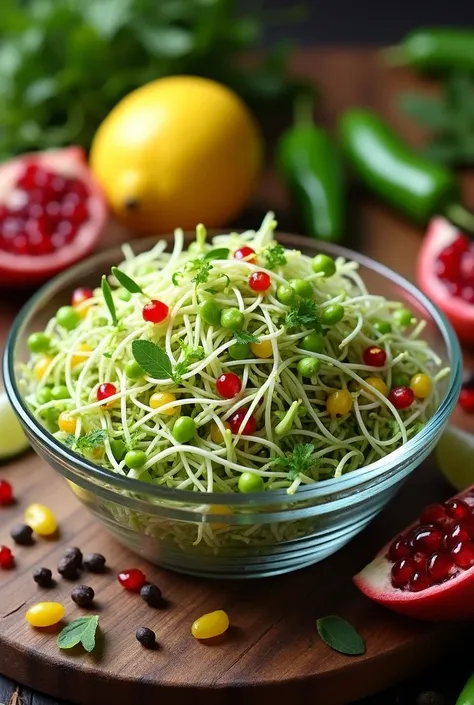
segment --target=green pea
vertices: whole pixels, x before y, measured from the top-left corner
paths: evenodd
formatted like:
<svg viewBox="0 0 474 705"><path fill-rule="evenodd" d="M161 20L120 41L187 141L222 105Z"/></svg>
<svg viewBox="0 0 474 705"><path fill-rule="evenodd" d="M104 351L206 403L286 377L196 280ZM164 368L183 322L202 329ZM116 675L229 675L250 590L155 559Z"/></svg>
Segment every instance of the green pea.
<svg viewBox="0 0 474 705"><path fill-rule="evenodd" d="M200 318L205 322L210 325L215 327L219 325L221 321L221 309L216 303L211 300L206 300L201 303L198 308Z"/></svg>
<svg viewBox="0 0 474 705"><path fill-rule="evenodd" d="M81 319L75 309L71 306L61 306L58 310L56 314L56 320L59 325L65 329L69 331L75 329Z"/></svg>
<svg viewBox="0 0 474 705"><path fill-rule="evenodd" d="M31 334L28 338L27 343L28 347L31 352L36 353L44 352L48 351L50 346L51 340L49 336L42 332L37 332Z"/></svg>
<svg viewBox="0 0 474 705"><path fill-rule="evenodd" d="M126 453L124 460L126 465L130 468L135 469L140 468L144 466L147 460L146 452L139 450L131 450Z"/></svg>
<svg viewBox="0 0 474 705"><path fill-rule="evenodd" d="M172 433L175 440L179 443L185 443L190 441L194 436L196 432L196 424L193 418L189 416L180 416L176 421L173 427Z"/></svg>
<svg viewBox="0 0 474 705"><path fill-rule="evenodd" d="M55 385L51 390L51 398L55 400L68 399L70 396L68 389L65 385Z"/></svg>
<svg viewBox="0 0 474 705"><path fill-rule="evenodd" d="M328 278L334 275L336 271L336 267L333 259L327 255L323 254L317 254L313 259L312 268L315 273L323 273L324 277Z"/></svg>
<svg viewBox="0 0 474 705"><path fill-rule="evenodd" d="M264 491L264 481L262 477L254 472L246 471L241 474L239 478L238 485L240 492L245 493L259 492Z"/></svg>
<svg viewBox="0 0 474 705"><path fill-rule="evenodd" d="M405 308L401 308L397 309L393 312L393 319L395 323L401 327L406 327L410 325L413 321L413 317L412 312Z"/></svg>
<svg viewBox="0 0 474 705"><path fill-rule="evenodd" d="M226 308L222 311L220 319L220 323L223 328L229 329L235 331L240 331L244 325L245 319L244 314L234 307L229 307L231 308Z"/></svg>
<svg viewBox="0 0 474 705"><path fill-rule="evenodd" d="M297 367L298 373L303 377L311 377L318 373L320 366L320 362L317 358L307 357L298 361Z"/></svg>
<svg viewBox="0 0 474 705"><path fill-rule="evenodd" d="M313 288L310 282L300 279L295 279L290 281L290 285L294 290L296 294L302 298L307 299L311 299L313 295Z"/></svg>
<svg viewBox="0 0 474 705"><path fill-rule="evenodd" d="M296 298L296 291L292 286L283 284L278 286L276 294L277 300L281 303L289 306L293 304Z"/></svg>
<svg viewBox="0 0 474 705"><path fill-rule="evenodd" d="M135 379L133 380L139 379L145 375L145 372L141 366L135 360L131 360L126 363L125 370L126 376L130 379Z"/></svg>
<svg viewBox="0 0 474 705"><path fill-rule="evenodd" d="M344 316L344 307L339 304L329 304L322 312L320 316L320 323L327 325L334 325L342 320Z"/></svg>
<svg viewBox="0 0 474 705"><path fill-rule="evenodd" d="M110 443L111 450L114 457L117 462L121 462L127 453L127 449L125 444L122 440L118 439L112 439Z"/></svg>
<svg viewBox="0 0 474 705"><path fill-rule="evenodd" d="M45 404L52 400L52 396L51 389L48 387L44 387L43 389L39 390L36 396L37 400L39 404Z"/></svg>
<svg viewBox="0 0 474 705"><path fill-rule="evenodd" d="M130 301L132 295L128 290L124 289L123 289L116 293L118 298L126 302Z"/></svg>
<svg viewBox="0 0 474 705"><path fill-rule="evenodd" d="M312 332L304 337L298 344L301 349L317 353L322 353L324 349L324 339L321 334L316 332Z"/></svg>
<svg viewBox="0 0 474 705"><path fill-rule="evenodd" d="M102 327L107 326L111 323L110 322L107 318L100 316L95 321L95 326L98 327Z"/></svg>
<svg viewBox="0 0 474 705"><path fill-rule="evenodd" d="M248 359L250 355L250 348L249 344L245 343L236 343L229 347L229 354L232 359L237 360L241 360Z"/></svg>
<svg viewBox="0 0 474 705"><path fill-rule="evenodd" d="M400 372L395 372L392 377L392 388L394 387L409 386L410 382L410 378L406 373Z"/></svg>
<svg viewBox="0 0 474 705"><path fill-rule="evenodd" d="M384 335L389 333L392 331L392 327L390 323L389 322L382 319L377 319L372 322L372 324L375 329L380 335Z"/></svg>

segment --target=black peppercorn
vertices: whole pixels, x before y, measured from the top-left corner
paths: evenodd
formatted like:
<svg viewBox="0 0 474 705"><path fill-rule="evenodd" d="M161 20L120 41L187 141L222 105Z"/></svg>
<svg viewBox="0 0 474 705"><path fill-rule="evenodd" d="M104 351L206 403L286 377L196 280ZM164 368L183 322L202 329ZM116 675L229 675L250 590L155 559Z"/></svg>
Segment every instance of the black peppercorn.
<svg viewBox="0 0 474 705"><path fill-rule="evenodd" d="M156 585L150 584L145 584L140 590L140 595L145 602L151 607L157 608L162 605L162 594L160 589Z"/></svg>
<svg viewBox="0 0 474 705"><path fill-rule="evenodd" d="M68 559L75 564L78 570L82 568L83 558L82 552L79 548L75 547L70 547L65 550L63 557Z"/></svg>
<svg viewBox="0 0 474 705"><path fill-rule="evenodd" d="M139 627L136 632L136 638L145 648L150 649L154 648L156 643L156 636L154 632L150 629L146 627Z"/></svg>
<svg viewBox="0 0 474 705"><path fill-rule="evenodd" d="M106 559L102 554L98 553L91 553L84 556L83 561L83 567L90 572L95 573L102 573L105 568Z"/></svg>
<svg viewBox="0 0 474 705"><path fill-rule="evenodd" d="M443 696L439 693L434 691L425 691L420 693L416 700L416 705L445 705L445 700Z"/></svg>
<svg viewBox="0 0 474 705"><path fill-rule="evenodd" d="M91 587L84 585L78 585L72 590L71 594L71 598L78 606L82 607L86 607L90 606L93 600L95 595L94 591Z"/></svg>
<svg viewBox="0 0 474 705"><path fill-rule="evenodd" d="M52 586L52 572L49 568L41 567L34 570L33 577L34 581L41 587L46 588Z"/></svg>
<svg viewBox="0 0 474 705"><path fill-rule="evenodd" d="M23 545L30 545L34 542L32 537L33 531L31 527L25 524L20 524L13 526L9 534L16 544Z"/></svg>
<svg viewBox="0 0 474 705"><path fill-rule="evenodd" d="M78 574L77 561L74 556L68 556L64 555L60 560L58 564L58 571L62 577L68 580L74 580L78 578Z"/></svg>

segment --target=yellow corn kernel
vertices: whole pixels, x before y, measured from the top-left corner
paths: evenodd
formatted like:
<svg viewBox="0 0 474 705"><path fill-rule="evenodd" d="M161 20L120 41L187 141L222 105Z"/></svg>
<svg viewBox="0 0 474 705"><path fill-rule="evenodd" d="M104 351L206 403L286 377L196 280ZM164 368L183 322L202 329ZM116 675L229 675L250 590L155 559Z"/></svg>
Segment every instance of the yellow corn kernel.
<svg viewBox="0 0 474 705"><path fill-rule="evenodd" d="M387 386L383 380L379 378L375 377L369 377L364 381L369 385L375 389L381 394L387 398L389 391ZM363 388L366 393L368 393L364 386ZM376 395L370 395L374 397Z"/></svg>
<svg viewBox="0 0 474 705"><path fill-rule="evenodd" d="M228 515L232 512L228 507L221 505L211 505L209 508L208 513L212 515ZM224 529L228 527L229 524L216 522L213 522L208 525L214 530Z"/></svg>
<svg viewBox="0 0 474 705"><path fill-rule="evenodd" d="M69 412L63 411L59 416L58 421L58 425L61 430L69 434L74 434L76 430L77 424L77 418L71 416Z"/></svg>
<svg viewBox="0 0 474 705"><path fill-rule="evenodd" d="M412 390L417 398L423 399L427 398L430 394L432 389L432 382L429 376L422 373L418 373L411 378L410 385L411 390Z"/></svg>
<svg viewBox="0 0 474 705"><path fill-rule="evenodd" d="M82 342L74 353L71 358L71 367L75 367L80 364L84 362L89 356L93 349L88 345Z"/></svg>
<svg viewBox="0 0 474 705"><path fill-rule="evenodd" d="M41 380L46 373L52 361L51 357L45 355L40 358L36 363L34 367L34 373L37 380Z"/></svg>
<svg viewBox="0 0 474 705"><path fill-rule="evenodd" d="M81 319L85 318L90 308L95 305L92 299L86 299L73 307Z"/></svg>
<svg viewBox="0 0 474 705"><path fill-rule="evenodd" d="M227 613L222 610L218 610L213 612L203 615L194 622L192 626L192 635L197 639L206 639L219 636L226 632L229 626L229 619Z"/></svg>
<svg viewBox="0 0 474 705"><path fill-rule="evenodd" d="M256 343L255 342L250 344L250 348L255 356L262 359L272 357L273 351L272 344L270 340L265 340L260 342Z"/></svg>
<svg viewBox="0 0 474 705"><path fill-rule="evenodd" d="M160 409L164 406L173 402L176 401L176 397L174 394L167 392L157 392L150 396L149 404L152 409ZM170 416L176 414L177 408L175 407L171 407L159 412L165 415Z"/></svg>
<svg viewBox="0 0 474 705"><path fill-rule="evenodd" d="M218 444L222 444L224 442L224 438L220 428L215 422L211 426L211 439L214 443ZM229 429L231 425L227 422L223 423L225 429Z"/></svg>
<svg viewBox="0 0 474 705"><path fill-rule="evenodd" d="M349 391L342 389L343 390L338 390L329 395L326 402L326 408L331 417L336 417L343 416L349 413L352 408L352 397Z"/></svg>

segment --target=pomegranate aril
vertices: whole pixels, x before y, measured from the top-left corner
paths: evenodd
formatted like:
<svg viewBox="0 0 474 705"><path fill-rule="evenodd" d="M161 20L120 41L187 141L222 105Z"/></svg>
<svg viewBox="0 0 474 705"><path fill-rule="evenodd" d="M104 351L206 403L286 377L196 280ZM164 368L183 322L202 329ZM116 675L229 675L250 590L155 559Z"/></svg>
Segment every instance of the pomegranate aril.
<svg viewBox="0 0 474 705"><path fill-rule="evenodd" d="M377 346L370 346L364 350L363 355L363 360L365 365L376 367L383 367L385 364L387 356L385 351Z"/></svg>
<svg viewBox="0 0 474 705"><path fill-rule="evenodd" d="M229 422L232 433L238 434L241 428L243 422L248 411L248 409L239 409L229 418ZM244 435L251 435L255 432L257 424L255 417L251 414L241 432Z"/></svg>
<svg viewBox="0 0 474 705"><path fill-rule="evenodd" d="M474 565L474 545L471 543L464 543L460 542L451 550L451 555L455 562L457 566L464 569L468 569Z"/></svg>
<svg viewBox="0 0 474 705"><path fill-rule="evenodd" d="M244 259L249 262L254 263L255 261L255 251L251 247L247 246L243 246L235 251L232 258L239 260Z"/></svg>
<svg viewBox="0 0 474 705"><path fill-rule="evenodd" d="M68 188L68 182L69 180L59 175L55 175L51 182L50 186L50 190L56 195L63 196L66 192Z"/></svg>
<svg viewBox="0 0 474 705"><path fill-rule="evenodd" d="M56 221L61 218L61 204L57 201L50 201L46 206L46 214L50 220Z"/></svg>
<svg viewBox="0 0 474 705"><path fill-rule="evenodd" d="M88 189L83 183L82 181L74 179L70 179L68 186L68 195L73 194L77 195L81 199L86 199L89 195Z"/></svg>
<svg viewBox="0 0 474 705"><path fill-rule="evenodd" d="M55 178L55 174L45 170L41 167L38 166L33 180L34 181L34 185L43 189L50 186L51 182Z"/></svg>
<svg viewBox="0 0 474 705"><path fill-rule="evenodd" d="M415 551L429 556L432 552L439 550L443 545L443 535L440 530L433 526L421 526L414 532L412 540L412 545Z"/></svg>
<svg viewBox="0 0 474 705"><path fill-rule="evenodd" d="M75 207L72 212L70 218L72 223L76 225L80 225L88 219L88 210L86 206L83 202L79 202Z"/></svg>
<svg viewBox="0 0 474 705"><path fill-rule="evenodd" d="M412 552L411 546L409 541L403 536L399 536L391 545L389 551L389 558L393 561L400 560L411 556Z"/></svg>
<svg viewBox="0 0 474 705"><path fill-rule="evenodd" d="M126 590L134 592L139 592L142 587L148 582L145 575L141 570L134 568L123 571L119 573L118 578L119 583L123 586Z"/></svg>
<svg viewBox="0 0 474 705"><path fill-rule="evenodd" d="M470 242L468 238L464 234L460 234L451 244L451 246L457 253L461 254L465 252L469 249Z"/></svg>
<svg viewBox="0 0 474 705"><path fill-rule="evenodd" d="M408 587L411 592L419 592L432 587L433 583L432 579L427 573L422 571L418 571L413 574L408 584Z"/></svg>
<svg viewBox="0 0 474 705"><path fill-rule="evenodd" d="M400 588L405 587L417 570L417 566L414 560L409 558L405 558L393 564L391 571L391 582L393 587Z"/></svg>
<svg viewBox="0 0 474 705"><path fill-rule="evenodd" d="M26 210L26 214L30 219L35 220L41 218L45 212L42 204L33 202L29 204L28 208Z"/></svg>
<svg viewBox="0 0 474 705"><path fill-rule="evenodd" d="M428 567L427 565L428 572L435 582L439 583L447 579L455 568L453 559L448 553L442 552L437 552L432 555L428 561Z"/></svg>
<svg viewBox="0 0 474 705"><path fill-rule="evenodd" d="M401 410L408 408L413 403L414 399L414 394L410 387L403 386L392 388L389 394L389 400L393 405L396 409Z"/></svg>
<svg viewBox="0 0 474 705"><path fill-rule="evenodd" d="M429 524L439 524L443 525L446 521L446 512L444 508L441 504L431 504L424 508L420 515L420 523L424 525Z"/></svg>
<svg viewBox="0 0 474 705"><path fill-rule="evenodd" d="M474 413L474 387L469 387L463 386L460 392L458 402L462 409L467 413Z"/></svg>
<svg viewBox="0 0 474 705"><path fill-rule="evenodd" d="M460 272L460 261L461 259L460 254L454 247L450 245L440 252L435 267L435 272L438 277L450 280L454 280L458 279Z"/></svg>
<svg viewBox="0 0 474 705"><path fill-rule="evenodd" d="M254 272L249 278L248 282L250 288L254 291L258 293L262 293L268 290L271 285L271 281L270 277L267 273L263 272Z"/></svg>
<svg viewBox="0 0 474 705"><path fill-rule="evenodd" d="M447 516L453 519L458 520L464 519L471 516L471 511L469 505L461 499L450 499L443 504L445 508Z"/></svg>
<svg viewBox="0 0 474 705"><path fill-rule="evenodd" d="M14 557L11 550L7 546L1 545L0 548L0 568L5 569L9 569L13 567L14 563Z"/></svg>
<svg viewBox="0 0 474 705"><path fill-rule="evenodd" d="M158 324L164 321L167 317L169 312L169 308L165 303L158 300L151 300L142 308L142 315L144 320L151 323Z"/></svg>
<svg viewBox="0 0 474 705"><path fill-rule="evenodd" d="M460 297L465 301L468 303L474 303L474 288L471 286L464 286L461 290Z"/></svg>
<svg viewBox="0 0 474 705"><path fill-rule="evenodd" d="M36 184L36 175L39 168L36 164L30 163L26 165L26 166L23 172L20 176L17 182L18 185L26 190L31 190Z"/></svg>
<svg viewBox="0 0 474 705"><path fill-rule="evenodd" d="M24 224L23 219L8 217L3 221L1 229L2 234L5 239L12 238L23 230Z"/></svg>
<svg viewBox="0 0 474 705"><path fill-rule="evenodd" d="M28 238L24 235L17 235L11 242L9 250L14 253L20 255L26 255L30 253L30 248Z"/></svg>
<svg viewBox="0 0 474 705"><path fill-rule="evenodd" d="M11 485L8 481L4 480L0 480L0 506L6 506L12 503L13 499L13 490Z"/></svg>
<svg viewBox="0 0 474 705"><path fill-rule="evenodd" d="M425 572L427 567L427 559L426 555L423 555L419 553L418 553L414 555L414 560L417 566L417 570Z"/></svg>
<svg viewBox="0 0 474 705"><path fill-rule="evenodd" d="M219 395L220 396L225 399L230 399L236 396L240 393L242 386L242 382L239 376L234 373L223 373L216 381L216 390Z"/></svg>
<svg viewBox="0 0 474 705"><path fill-rule="evenodd" d="M103 401L116 394L117 394L117 390L114 384L110 383L104 383L99 386L97 390L96 397L98 401Z"/></svg>
<svg viewBox="0 0 474 705"><path fill-rule="evenodd" d="M470 537L468 532L465 527L461 524L457 524L445 535L445 544L448 549L453 549L459 543L465 543L469 541Z"/></svg>
<svg viewBox="0 0 474 705"><path fill-rule="evenodd" d="M460 273L462 280L471 285L474 283L474 253L472 250L468 250L462 255L461 260Z"/></svg>

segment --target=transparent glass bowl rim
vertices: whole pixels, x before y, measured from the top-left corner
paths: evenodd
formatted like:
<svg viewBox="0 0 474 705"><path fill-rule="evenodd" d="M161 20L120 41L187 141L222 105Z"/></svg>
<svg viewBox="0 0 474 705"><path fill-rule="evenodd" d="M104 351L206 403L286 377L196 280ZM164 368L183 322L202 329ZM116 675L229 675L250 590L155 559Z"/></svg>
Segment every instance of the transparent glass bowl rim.
<svg viewBox="0 0 474 705"><path fill-rule="evenodd" d="M16 384L14 351L25 322L36 307L49 299L52 292L60 291L70 282L80 282L83 275L100 269L101 263L108 263L113 259L118 263L123 259L121 244L98 253L60 274L40 288L22 308L12 325L5 348L3 366L5 389L16 412L31 433L66 463L89 476L98 483L104 483L119 490L165 501L196 505L206 503L222 505L247 505L250 500L261 505L288 502L290 498L285 490L247 494L233 493L200 493L158 486L116 474L112 471L95 465L72 451L55 439L34 417L26 405ZM386 266L364 255L341 246L296 235L277 232L276 237L288 248L326 252L332 256L355 261L385 278L415 299L430 315L444 340L450 360L451 371L448 390L441 404L422 430L405 444L381 459L339 478L333 478L300 487L292 500L307 501L328 495L335 495L380 477L397 465L402 464L427 444L427 439L431 438L446 421L456 402L461 383L462 369L462 358L458 340L450 324L441 312L416 286ZM160 239L165 239L171 245L173 235L162 236L136 240L128 243L140 253L150 248ZM191 233L186 233L186 242L195 236Z"/></svg>

